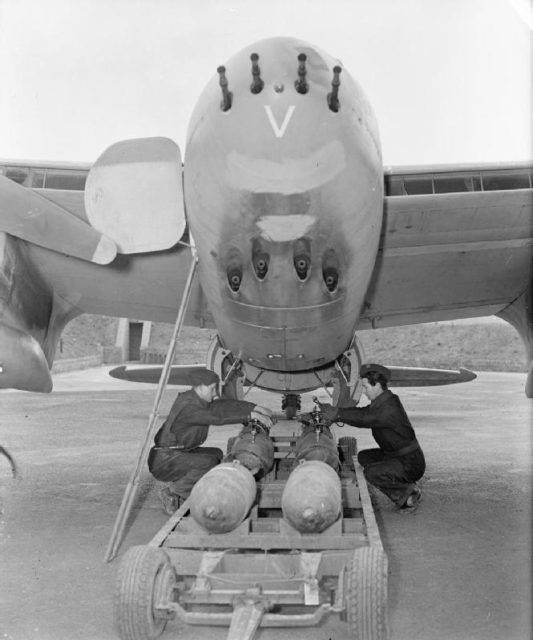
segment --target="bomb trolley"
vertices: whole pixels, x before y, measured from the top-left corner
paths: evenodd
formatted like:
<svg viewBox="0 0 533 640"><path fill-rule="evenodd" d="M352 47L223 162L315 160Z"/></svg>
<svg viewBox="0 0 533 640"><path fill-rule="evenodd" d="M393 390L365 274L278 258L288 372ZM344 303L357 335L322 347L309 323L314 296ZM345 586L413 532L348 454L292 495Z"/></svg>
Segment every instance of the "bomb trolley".
<svg viewBox="0 0 533 640"><path fill-rule="evenodd" d="M340 438L338 442L342 505L340 517L322 533L300 533L282 516L281 499L285 484L291 472L298 463L294 455L297 436L273 436L275 460L272 470L258 482L257 498L249 514L236 529L227 533L212 534L201 527L189 515L190 499L183 504L147 545L132 547L125 553L118 571L114 602L116 627L122 640L153 640L162 633L168 620L176 618L189 625L229 626L228 640L251 640L258 627L316 626L326 615L337 614L348 624L350 636L357 640L386 640L388 636L387 615L387 563L362 469L356 460L357 444L355 438ZM295 422L285 424L290 428Z"/></svg>

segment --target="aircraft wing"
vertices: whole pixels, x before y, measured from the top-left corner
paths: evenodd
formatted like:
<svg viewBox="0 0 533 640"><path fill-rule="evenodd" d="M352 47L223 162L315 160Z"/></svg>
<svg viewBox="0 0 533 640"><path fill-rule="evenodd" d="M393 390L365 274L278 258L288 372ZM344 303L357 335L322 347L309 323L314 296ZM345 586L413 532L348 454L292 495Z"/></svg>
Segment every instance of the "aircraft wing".
<svg viewBox="0 0 533 640"><path fill-rule="evenodd" d="M61 331L71 319L82 312L168 322L174 322L192 257L187 247L176 243L184 227L167 224L157 236L142 232L154 224L146 217L147 227L129 224L149 209L143 188L132 200L120 179L126 171L155 171L154 179L180 187L180 177L169 173L180 159L172 145L149 140L145 149L146 162L138 156L138 146L111 147L99 160L88 188L83 191L90 167L60 166L0 162L0 173L17 187L0 179L0 206L11 215L3 216L0 238L3 278L0 282L0 344L4 359L0 366L0 386L39 391L51 390L50 368ZM532 212L531 165L497 166L387 170L384 221L376 265L357 329L497 314L525 292L531 280ZM185 323L200 326L214 326L200 287L195 285ZM158 199L159 209L171 202L171 193ZM168 205L165 220L177 219ZM34 242L42 229L42 242ZM136 206L124 207L124 199ZM24 205L24 192L31 194Z"/></svg>
<svg viewBox="0 0 533 640"><path fill-rule="evenodd" d="M384 204L384 220L379 250L373 275L357 329L366 329L496 314L523 294L531 283L531 272L533 216L532 165L527 164L449 167L431 167L403 169L388 169L385 173L386 198Z"/></svg>

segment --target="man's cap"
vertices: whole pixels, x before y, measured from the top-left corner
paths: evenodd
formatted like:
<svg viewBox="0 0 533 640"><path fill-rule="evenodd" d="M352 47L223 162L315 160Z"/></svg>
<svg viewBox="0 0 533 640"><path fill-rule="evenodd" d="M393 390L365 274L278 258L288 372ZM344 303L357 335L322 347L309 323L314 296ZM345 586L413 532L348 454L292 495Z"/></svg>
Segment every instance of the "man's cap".
<svg viewBox="0 0 533 640"><path fill-rule="evenodd" d="M192 371L187 374L188 384L192 385L193 387L201 385L209 385L220 382L219 376L214 372L208 369L199 369L196 371Z"/></svg>
<svg viewBox="0 0 533 640"><path fill-rule="evenodd" d="M362 377L369 373L381 373L387 382L391 379L391 371L387 368L379 364L371 363L362 365L359 372L359 376Z"/></svg>

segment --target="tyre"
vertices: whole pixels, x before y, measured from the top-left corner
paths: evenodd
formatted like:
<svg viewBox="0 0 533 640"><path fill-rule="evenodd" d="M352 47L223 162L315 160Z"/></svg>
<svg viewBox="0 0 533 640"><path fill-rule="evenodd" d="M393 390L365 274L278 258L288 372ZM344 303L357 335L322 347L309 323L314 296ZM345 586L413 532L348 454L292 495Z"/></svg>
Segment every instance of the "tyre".
<svg viewBox="0 0 533 640"><path fill-rule="evenodd" d="M341 437L338 441L338 448L340 455L341 462L347 464L351 467L352 458L357 455L357 442L356 438L352 437Z"/></svg>
<svg viewBox="0 0 533 640"><path fill-rule="evenodd" d="M387 615L387 578L388 564L386 555L382 549L373 547L364 547L355 550L351 559L345 567L344 584L344 595L346 610L346 619L355 640L385 640L389 639Z"/></svg>
<svg viewBox="0 0 533 640"><path fill-rule="evenodd" d="M127 551L122 560L118 570L114 599L114 609L116 629L121 640L154 640L161 635L168 620L174 616L174 612L155 609L157 603L170 600L176 580L176 574L166 553L160 547L134 546Z"/></svg>

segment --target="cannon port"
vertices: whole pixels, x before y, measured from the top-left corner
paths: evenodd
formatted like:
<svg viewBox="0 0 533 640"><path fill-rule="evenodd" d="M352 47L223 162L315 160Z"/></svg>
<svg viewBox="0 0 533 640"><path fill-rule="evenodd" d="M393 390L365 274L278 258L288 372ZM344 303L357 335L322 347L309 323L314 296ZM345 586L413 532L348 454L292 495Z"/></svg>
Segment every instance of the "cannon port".
<svg viewBox="0 0 533 640"><path fill-rule="evenodd" d="M339 262L334 250L331 249L326 251L323 257L322 266L322 271L323 279L328 291L333 292L337 289L339 280Z"/></svg>
<svg viewBox="0 0 533 640"><path fill-rule="evenodd" d="M311 251L310 242L307 238L302 238L293 243L293 262L297 275L300 280L304 280L307 278L311 265Z"/></svg>
<svg viewBox="0 0 533 640"><path fill-rule="evenodd" d="M263 280L267 274L269 266L270 258L269 254L263 244L260 240L255 240L253 244L252 253L252 263L256 276L261 280Z"/></svg>
<svg viewBox="0 0 533 640"><path fill-rule="evenodd" d="M240 252L233 248L228 254L226 262L226 270L228 283L232 291L236 292L239 291L241 284L243 275L242 258Z"/></svg>

